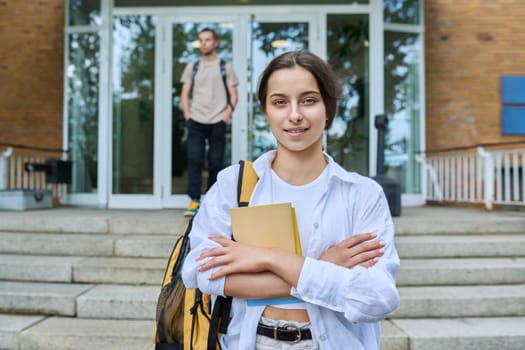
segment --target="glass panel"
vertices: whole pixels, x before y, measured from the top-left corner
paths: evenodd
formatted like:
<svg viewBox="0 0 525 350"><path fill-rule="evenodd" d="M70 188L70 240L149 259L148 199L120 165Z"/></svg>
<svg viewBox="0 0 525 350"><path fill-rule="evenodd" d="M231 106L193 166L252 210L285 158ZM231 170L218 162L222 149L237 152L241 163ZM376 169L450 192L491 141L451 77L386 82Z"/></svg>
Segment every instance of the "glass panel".
<svg viewBox="0 0 525 350"><path fill-rule="evenodd" d="M69 38L69 52L67 70L68 89L67 93L69 145L70 155L73 162L71 192L78 193L97 192L97 162L98 140L98 114L99 74L99 34L71 34Z"/></svg>
<svg viewBox="0 0 525 350"><path fill-rule="evenodd" d="M154 86L155 28L156 21L154 16L123 16L114 18L113 39L113 136L113 193L119 194L130 193L153 193L153 172Z"/></svg>
<svg viewBox="0 0 525 350"><path fill-rule="evenodd" d="M233 23L184 23L184 24L173 24L173 59L172 96L172 194L178 193L180 194L187 193L187 189L186 136L186 125L180 103L180 94L182 86L180 80L184 69L187 63L194 62L200 58L200 52L197 46L192 45L198 38L198 34L200 30L207 27L215 30L219 36L220 42L220 47L217 51L218 56L231 64L232 60ZM227 125L226 137L225 164L231 164L231 123ZM206 191L208 180L208 171L205 164L202 175L203 193Z"/></svg>
<svg viewBox="0 0 525 350"><path fill-rule="evenodd" d="M281 23L253 22L252 35L252 65L253 69L248 99L253 102L252 112L252 116L249 122L249 147L248 154L253 160L265 152L276 147L276 143L266 120L265 116L260 109L257 100L256 93L258 80L267 64L275 57L285 52L300 49L308 49L308 36L309 26L307 22Z"/></svg>
<svg viewBox="0 0 525 350"><path fill-rule="evenodd" d="M384 0L384 22L389 23L414 24L420 24L420 16L421 4L422 0Z"/></svg>
<svg viewBox="0 0 525 350"><path fill-rule="evenodd" d="M69 26L82 25L101 25L101 4L100 0L69 0L68 8L69 22Z"/></svg>
<svg viewBox="0 0 525 350"><path fill-rule="evenodd" d="M421 193L420 174L420 164L414 159L415 151L419 150L421 145L420 134L420 69L422 47L419 34L392 32L387 31L384 38L385 52L385 111L389 117L389 129L386 136L385 145L385 169L388 175L400 181L403 193Z"/></svg>
<svg viewBox="0 0 525 350"><path fill-rule="evenodd" d="M347 169L368 175L369 155L369 113L368 109L369 101L369 35L368 30L369 24L368 15L328 15L327 20L327 54L328 60L341 80L342 90L344 98L339 103L337 115L332 126L328 131L327 144L328 151L336 161Z"/></svg>
<svg viewBox="0 0 525 350"><path fill-rule="evenodd" d="M317 5L321 4L319 0L290 0L286 1L274 0L252 0L248 1L244 0L201 0L197 1L179 0L115 0L115 7L122 7L147 6L220 6L229 5L233 6L250 5L306 5L304 4ZM369 4L369 0L328 0L322 2L323 5L336 4Z"/></svg>

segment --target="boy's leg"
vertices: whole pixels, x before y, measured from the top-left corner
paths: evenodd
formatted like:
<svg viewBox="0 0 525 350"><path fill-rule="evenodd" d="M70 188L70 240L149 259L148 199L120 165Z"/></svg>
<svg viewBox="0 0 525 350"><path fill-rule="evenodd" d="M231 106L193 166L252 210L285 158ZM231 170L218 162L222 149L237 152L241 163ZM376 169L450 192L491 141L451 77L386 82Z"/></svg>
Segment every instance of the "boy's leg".
<svg viewBox="0 0 525 350"><path fill-rule="evenodd" d="M214 184L217 178L218 172L223 169L224 165L224 158L226 138L226 124L222 121L212 125L210 125L209 133L208 168L209 172L208 185L208 189Z"/></svg>
<svg viewBox="0 0 525 350"><path fill-rule="evenodd" d="M188 134L186 143L188 174L188 194L193 201L200 201L202 189L202 165L204 157L205 147L205 125L198 123L190 119L187 122L187 126Z"/></svg>

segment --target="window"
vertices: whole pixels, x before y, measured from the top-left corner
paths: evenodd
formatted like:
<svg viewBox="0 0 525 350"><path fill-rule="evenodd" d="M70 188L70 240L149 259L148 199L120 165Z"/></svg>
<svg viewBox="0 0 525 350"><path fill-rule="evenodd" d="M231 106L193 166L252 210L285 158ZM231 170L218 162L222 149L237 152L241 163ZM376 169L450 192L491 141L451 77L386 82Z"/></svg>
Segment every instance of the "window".
<svg viewBox="0 0 525 350"><path fill-rule="evenodd" d="M503 135L525 135L525 76L503 76L501 79L501 99L502 103L501 116L501 126Z"/></svg>

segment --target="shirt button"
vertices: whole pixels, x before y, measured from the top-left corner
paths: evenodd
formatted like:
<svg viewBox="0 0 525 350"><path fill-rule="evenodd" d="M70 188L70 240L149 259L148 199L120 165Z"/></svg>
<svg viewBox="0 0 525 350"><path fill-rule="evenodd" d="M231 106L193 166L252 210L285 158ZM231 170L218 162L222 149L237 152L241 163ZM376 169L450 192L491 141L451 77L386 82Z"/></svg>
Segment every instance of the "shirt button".
<svg viewBox="0 0 525 350"><path fill-rule="evenodd" d="M320 335L318 339L321 341L325 341L326 340L326 336L325 335L321 335L321 337Z"/></svg>
<svg viewBox="0 0 525 350"><path fill-rule="evenodd" d="M318 229L319 225L316 221L313 225L314 229Z"/></svg>
<svg viewBox="0 0 525 350"><path fill-rule="evenodd" d="M331 302L332 307L333 306L337 306L338 305L336 301L335 300Z"/></svg>

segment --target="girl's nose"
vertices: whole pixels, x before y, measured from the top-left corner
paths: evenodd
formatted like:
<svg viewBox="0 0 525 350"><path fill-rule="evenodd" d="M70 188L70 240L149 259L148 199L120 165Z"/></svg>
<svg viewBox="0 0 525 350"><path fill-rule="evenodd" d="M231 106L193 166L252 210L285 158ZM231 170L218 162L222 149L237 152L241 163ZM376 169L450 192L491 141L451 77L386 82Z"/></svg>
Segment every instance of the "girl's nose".
<svg viewBox="0 0 525 350"><path fill-rule="evenodd" d="M294 122L298 122L302 120L303 118L303 117L300 110L299 110L298 106L293 106L292 109L290 116L290 121Z"/></svg>

